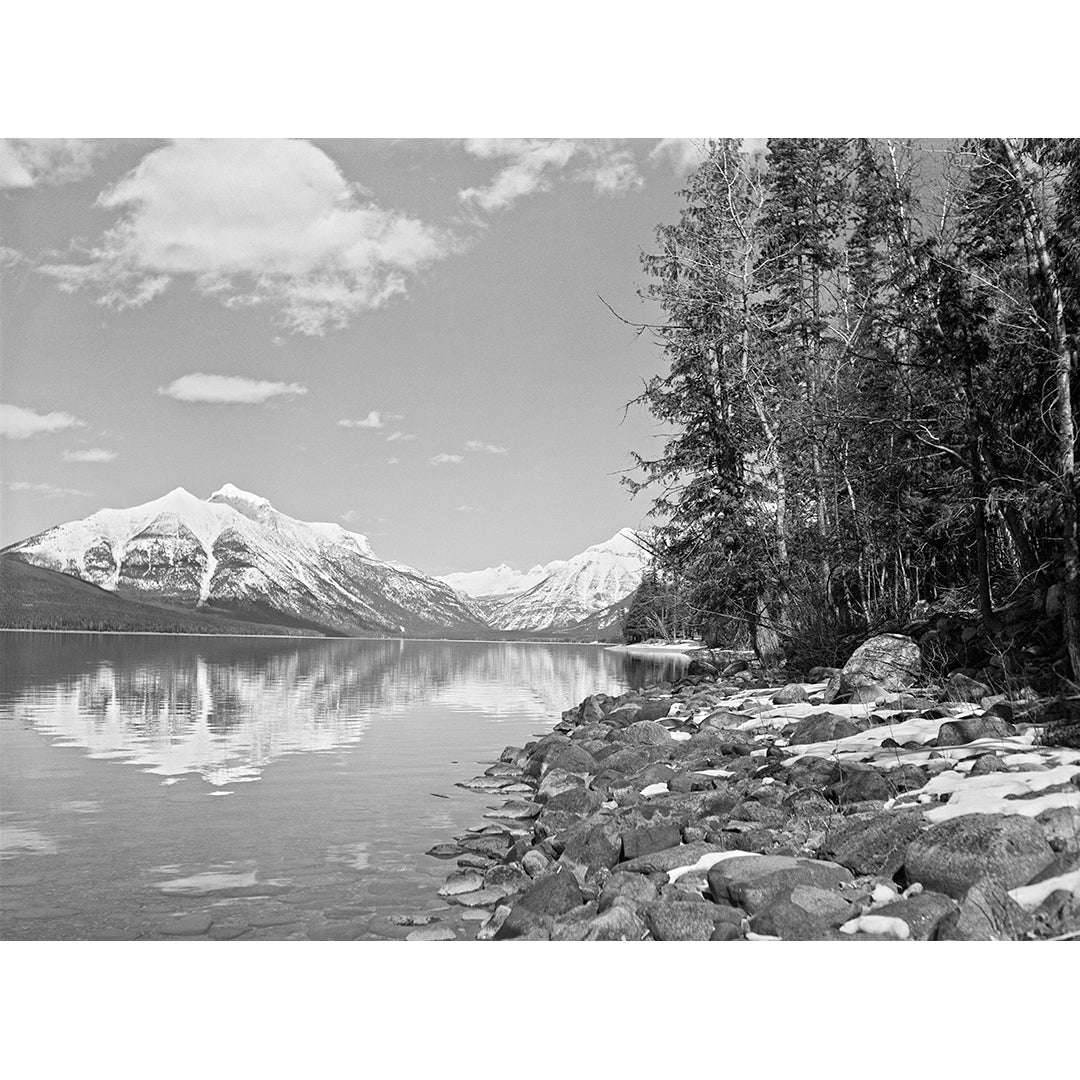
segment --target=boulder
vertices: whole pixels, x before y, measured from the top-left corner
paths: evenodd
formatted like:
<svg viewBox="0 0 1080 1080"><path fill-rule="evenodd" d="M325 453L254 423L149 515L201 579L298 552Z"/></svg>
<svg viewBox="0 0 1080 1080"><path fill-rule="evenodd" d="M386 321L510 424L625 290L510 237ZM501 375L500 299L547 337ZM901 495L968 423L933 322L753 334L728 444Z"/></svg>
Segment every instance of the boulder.
<svg viewBox="0 0 1080 1080"><path fill-rule="evenodd" d="M640 940L645 936L647 927L633 905L627 901L618 899L604 912L588 913L556 922L551 931L550 941L595 941Z"/></svg>
<svg viewBox="0 0 1080 1080"><path fill-rule="evenodd" d="M831 890L852 879L851 871L834 863L779 855L768 855L728 859L709 868L707 879L712 896L719 903L728 903L742 908L751 914L756 914L777 897L801 885Z"/></svg>
<svg viewBox="0 0 1080 1080"><path fill-rule="evenodd" d="M909 636L897 634L881 634L870 638L856 649L841 671L838 690L842 693L849 693L857 687L876 684L887 690L896 691L912 685L916 682L921 672L921 657L919 647Z"/></svg>
<svg viewBox="0 0 1080 1080"><path fill-rule="evenodd" d="M658 899L657 887L647 876L637 873L626 873L615 870L603 885L598 902L598 911L603 912L612 905L617 898L621 897L642 908Z"/></svg>
<svg viewBox="0 0 1080 1080"><path fill-rule="evenodd" d="M718 906L705 902L686 902L662 900L648 906L645 913L645 921L653 939L660 941L709 941L716 927L716 921L711 912Z"/></svg>
<svg viewBox="0 0 1080 1080"><path fill-rule="evenodd" d="M599 820L596 815L582 821L560 837L563 847L558 863L572 871L582 882L590 870L613 867L618 863L622 852L622 840L619 826L611 820Z"/></svg>
<svg viewBox="0 0 1080 1080"><path fill-rule="evenodd" d="M774 705L785 705L809 701L809 697L805 687L801 684L797 683L789 683L776 692L772 697L772 701Z"/></svg>
<svg viewBox="0 0 1080 1080"><path fill-rule="evenodd" d="M904 872L907 880L958 899L965 896L969 888L984 877L991 877L1007 890L1025 884L1054 860L1054 854L1039 824L1032 819L1018 815L986 814L969 814L956 817L932 826L909 844L905 857Z"/></svg>
<svg viewBox="0 0 1080 1080"><path fill-rule="evenodd" d="M1035 819L1041 826L1051 848L1056 853L1071 855L1080 854L1080 809L1070 806L1053 808L1042 812Z"/></svg>
<svg viewBox="0 0 1080 1080"><path fill-rule="evenodd" d="M1003 887L992 878L984 877L970 887L957 908L946 915L938 925L934 935L936 940L1021 940L1034 929L1035 922L1032 916L1017 904Z"/></svg>
<svg viewBox="0 0 1080 1080"><path fill-rule="evenodd" d="M988 738L1001 739L1016 734L1013 726L996 716L987 714L980 716L948 721L939 727L937 738L937 745L943 747L965 745L979 739Z"/></svg>
<svg viewBox="0 0 1080 1080"><path fill-rule="evenodd" d="M857 875L893 877L903 864L907 847L923 827L924 820L919 810L905 813L885 813L854 822L828 837L819 850L822 855L847 868Z"/></svg>
<svg viewBox="0 0 1080 1080"><path fill-rule="evenodd" d="M665 849L661 851L640 856L619 865L619 871L646 874L665 872L679 868L696 864L703 855L721 852L725 850L724 846L703 842L691 844L682 844ZM745 861L741 858L732 861Z"/></svg>
<svg viewBox="0 0 1080 1080"><path fill-rule="evenodd" d="M854 762L843 762L835 765L829 784L825 791L826 797L840 805L848 805L861 802L889 800L895 793L895 789L890 783L885 772L865 764Z"/></svg>
<svg viewBox="0 0 1080 1080"><path fill-rule="evenodd" d="M977 758L968 774L970 776L980 776L995 772L1007 771L1007 768L996 753L992 752L981 755Z"/></svg>
<svg viewBox="0 0 1080 1080"><path fill-rule="evenodd" d="M635 721L640 722L656 721L667 717L674 702L674 698L668 697L644 699L639 702L640 708Z"/></svg>
<svg viewBox="0 0 1080 1080"><path fill-rule="evenodd" d="M632 745L651 746L663 745L672 741L669 731L657 721L639 719L618 733L619 740L627 742Z"/></svg>
<svg viewBox="0 0 1080 1080"><path fill-rule="evenodd" d="M946 698L951 701L977 703L992 693L991 687L960 672L954 672L946 678L945 689Z"/></svg>
<svg viewBox="0 0 1080 1080"><path fill-rule="evenodd" d="M668 822L629 830L622 832L622 851L624 860L631 860L660 851L678 846L681 840L681 831L678 824Z"/></svg>
<svg viewBox="0 0 1080 1080"><path fill-rule="evenodd" d="M822 713L806 717L797 723L789 739L789 745L793 746L835 741L858 733L860 729L850 720L830 713Z"/></svg>
<svg viewBox="0 0 1080 1080"><path fill-rule="evenodd" d="M553 768L559 768L567 772L589 775L597 770L596 760L590 754L564 736L551 735L540 741L530 754L524 769L525 777L541 778Z"/></svg>
<svg viewBox="0 0 1080 1080"><path fill-rule="evenodd" d="M563 871L554 873L538 881L525 891L512 906L494 937L498 940L521 937L548 918L559 916L582 905L584 901L577 879L569 872Z"/></svg>
<svg viewBox="0 0 1080 1080"><path fill-rule="evenodd" d="M910 932L910 939L923 941L931 939L940 923L957 910L957 903L947 895L931 891L925 891L874 909L871 914L884 917L898 918L908 925Z"/></svg>

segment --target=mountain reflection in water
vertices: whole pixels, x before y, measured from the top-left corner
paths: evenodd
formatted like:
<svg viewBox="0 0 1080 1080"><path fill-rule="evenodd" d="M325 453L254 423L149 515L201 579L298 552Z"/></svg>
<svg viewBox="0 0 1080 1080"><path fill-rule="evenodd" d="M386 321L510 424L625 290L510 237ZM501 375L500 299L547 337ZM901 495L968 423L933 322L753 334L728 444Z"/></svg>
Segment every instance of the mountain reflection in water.
<svg viewBox="0 0 1080 1080"><path fill-rule="evenodd" d="M3 634L3 670L0 676L0 708L52 739L53 745L86 748L90 757L121 760L164 777L167 784L192 773L214 786L258 780L269 763L287 754L333 751L359 742L372 718L395 719L420 702L483 715L490 721L525 714L556 720L562 710L597 691L612 693L659 678L665 671L654 661L642 661L590 647L538 644L412 641L242 639L96 635Z"/></svg>

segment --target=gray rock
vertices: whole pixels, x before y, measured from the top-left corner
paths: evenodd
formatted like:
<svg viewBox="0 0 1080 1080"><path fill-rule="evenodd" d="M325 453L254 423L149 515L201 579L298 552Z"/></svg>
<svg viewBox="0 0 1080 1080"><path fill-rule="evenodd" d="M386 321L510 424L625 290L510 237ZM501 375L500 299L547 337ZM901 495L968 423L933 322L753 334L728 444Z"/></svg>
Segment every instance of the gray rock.
<svg viewBox="0 0 1080 1080"><path fill-rule="evenodd" d="M679 825L668 822L624 831L622 835L623 860L631 860L680 845L681 831Z"/></svg>
<svg viewBox="0 0 1080 1080"><path fill-rule="evenodd" d="M637 873L625 873L616 871L608 878L601 891L598 902L598 911L603 912L612 905L617 898L623 898L640 908L655 901L658 897L657 888L647 876Z"/></svg>
<svg viewBox="0 0 1080 1080"><path fill-rule="evenodd" d="M1080 854L1080 809L1071 806L1054 808L1042 812L1035 819L1041 826L1051 848L1055 853L1070 854Z"/></svg>
<svg viewBox="0 0 1080 1080"><path fill-rule="evenodd" d="M924 891L908 898L899 900L874 910L871 914L899 918L909 926L911 933L911 939L924 941L930 939L941 921L957 910L957 903L948 896L932 891Z"/></svg>
<svg viewBox="0 0 1080 1080"><path fill-rule="evenodd" d="M1053 861L1054 855L1039 824L1030 818L1017 815L985 814L969 814L950 819L935 825L909 843L905 858L904 871L908 881L922 883L924 887L958 899L963 897L969 888L985 876L994 877L1006 890L1023 885Z"/></svg>
<svg viewBox="0 0 1080 1080"><path fill-rule="evenodd" d="M789 683L775 693L772 697L773 704L778 705L783 705L804 702L809 699L805 686L798 683Z"/></svg>
<svg viewBox="0 0 1080 1080"><path fill-rule="evenodd" d="M167 936L199 936L208 932L213 924L213 920L211 916L196 914L178 916L163 922L158 927L159 932Z"/></svg>
<svg viewBox="0 0 1080 1080"><path fill-rule="evenodd" d="M619 733L618 738L633 745L667 745L671 740L670 733L663 725L656 721L648 720L637 720Z"/></svg>
<svg viewBox="0 0 1080 1080"><path fill-rule="evenodd" d="M660 901L649 905L645 913L645 920L652 938L659 941L709 941L716 927L716 922L711 912L717 905L705 902Z"/></svg>
<svg viewBox="0 0 1080 1080"><path fill-rule="evenodd" d="M1005 738L1014 734L1016 729L996 716L984 715L946 722L939 727L936 744L943 747L965 745L977 739L988 738Z"/></svg>
<svg viewBox="0 0 1080 1080"><path fill-rule="evenodd" d="M968 775L971 776L977 776L986 775L995 772L1007 771L1007 768L996 753L992 753L982 754L977 758Z"/></svg>
<svg viewBox="0 0 1080 1080"><path fill-rule="evenodd" d="M582 776L557 767L553 767L547 771L537 785L535 797L537 802L545 802L557 795L584 787L586 782Z"/></svg>
<svg viewBox="0 0 1080 1080"><path fill-rule="evenodd" d="M551 940L620 941L639 941L644 937L647 929L645 924L632 905L623 900L617 900L610 908L587 919L584 924L572 925L564 927L557 924L551 935Z"/></svg>
<svg viewBox="0 0 1080 1080"><path fill-rule="evenodd" d="M751 856L726 860L711 867L706 878L714 900L721 903L729 903L753 914L763 909L775 898L801 885L832 891L853 878L850 870L835 863L778 855L768 855L757 857Z"/></svg>
<svg viewBox="0 0 1080 1080"><path fill-rule="evenodd" d="M530 877L535 878L545 871L551 862L543 852L536 848L533 848L524 854L521 861L523 869Z"/></svg>
<svg viewBox="0 0 1080 1080"><path fill-rule="evenodd" d="M948 913L938 925L934 936L936 940L1021 940L1034 929L1035 922L1032 916L1021 908L998 882L988 877L977 882L968 890L957 909Z"/></svg>
<svg viewBox="0 0 1080 1080"><path fill-rule="evenodd" d="M726 849L721 845L708 843L698 843L674 846L661 851L640 856L619 865L619 870L623 872L648 874L652 873L665 872L685 866L693 865L705 854L719 852Z"/></svg>
<svg viewBox="0 0 1080 1080"><path fill-rule="evenodd" d="M806 717L797 723L789 739L789 745L794 746L833 741L858 734L859 728L848 719L829 713L823 713Z"/></svg>
<svg viewBox="0 0 1080 1080"><path fill-rule="evenodd" d="M907 847L924 826L924 820L919 810L905 813L884 812L876 816L853 822L827 838L819 850L822 855L851 870L854 874L893 877L903 864Z"/></svg>
<svg viewBox="0 0 1080 1080"><path fill-rule="evenodd" d="M540 812L541 808L540 804L522 799L509 799L498 808L494 808L482 815L486 818L494 818L510 820L523 820L536 817Z"/></svg>
<svg viewBox="0 0 1080 1080"><path fill-rule="evenodd" d="M570 870L582 881L590 869L611 868L619 862L622 851L622 837L618 824L610 820L599 819L597 814L584 820L561 836L563 848L559 858L560 864Z"/></svg>
<svg viewBox="0 0 1080 1080"><path fill-rule="evenodd" d="M753 932L787 940L823 940L830 937L833 927L828 919L808 912L803 907L792 902L789 897L781 895L773 899L770 903L755 914L750 922L750 928Z"/></svg>
<svg viewBox="0 0 1080 1080"><path fill-rule="evenodd" d="M405 941L451 941L456 940L456 936L450 928L442 926L423 926L412 931L406 936Z"/></svg>
<svg viewBox="0 0 1080 1080"><path fill-rule="evenodd" d="M921 671L921 657L918 645L908 636L896 634L882 634L871 638L857 648L842 669L842 683L849 689L874 683L894 692L915 684Z"/></svg>
<svg viewBox="0 0 1080 1080"><path fill-rule="evenodd" d="M951 701L977 703L992 693L991 688L984 683L969 677L959 672L954 672L948 676L945 685L946 698Z"/></svg>
<svg viewBox="0 0 1080 1080"><path fill-rule="evenodd" d="M890 783L885 772L864 764L844 762L836 764L831 778L831 782L825 792L827 798L841 805L848 805L862 802L887 800L895 794L895 789Z"/></svg>
<svg viewBox="0 0 1080 1080"><path fill-rule="evenodd" d="M448 897L476 891L482 888L484 884L484 876L476 869L467 869L453 872L449 875L443 885L438 891L439 896Z"/></svg>
<svg viewBox="0 0 1080 1080"><path fill-rule="evenodd" d="M510 909L494 937L498 940L520 937L539 924L543 919L561 915L582 905L584 901L577 879L568 871L560 871L536 882L520 896Z"/></svg>

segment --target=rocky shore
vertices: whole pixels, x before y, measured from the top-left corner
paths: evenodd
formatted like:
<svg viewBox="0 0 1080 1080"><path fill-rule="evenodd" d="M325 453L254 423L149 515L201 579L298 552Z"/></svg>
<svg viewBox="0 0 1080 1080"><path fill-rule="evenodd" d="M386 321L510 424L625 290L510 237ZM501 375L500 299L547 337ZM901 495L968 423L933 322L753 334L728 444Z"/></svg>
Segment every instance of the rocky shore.
<svg viewBox="0 0 1080 1080"><path fill-rule="evenodd" d="M861 646L842 669L814 669L806 682L781 684L743 661L720 667L706 658L692 661L684 678L613 698L597 693L566 712L551 733L524 747L506 747L497 763L461 786L499 800L484 816L488 823L428 853L457 862L439 894L462 909L478 940L1023 940L1080 938L1080 749L1047 745L1046 728L1054 707L1028 690L1003 694L959 671L935 685L922 678L919 646L902 635L880 635ZM419 940L458 936L433 924L408 935Z"/></svg>

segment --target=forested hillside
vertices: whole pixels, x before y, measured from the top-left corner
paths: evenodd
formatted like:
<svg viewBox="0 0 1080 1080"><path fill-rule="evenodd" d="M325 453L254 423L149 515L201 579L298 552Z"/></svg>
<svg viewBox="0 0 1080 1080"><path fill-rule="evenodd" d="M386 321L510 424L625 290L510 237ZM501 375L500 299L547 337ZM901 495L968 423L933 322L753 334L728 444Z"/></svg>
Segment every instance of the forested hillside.
<svg viewBox="0 0 1080 1080"><path fill-rule="evenodd" d="M990 643L1000 640L1009 605L1025 604L1040 617L1047 660L1058 677L1080 676L1080 590L1075 463L1078 329L1080 325L1080 139L990 139L930 142L876 139L772 139L764 151L747 152L740 140L714 140L687 182L679 221L658 227L656 249L642 256L655 313L646 325L662 349L662 366L637 400L662 424L662 450L653 460L640 457L625 483L653 498L655 563L659 587L641 591L641 600L663 607L674 634L696 629L712 641L746 640L768 661L834 663L860 637L947 602L976 611L980 634ZM1006 674L1024 665L1011 638L1000 661Z"/></svg>

